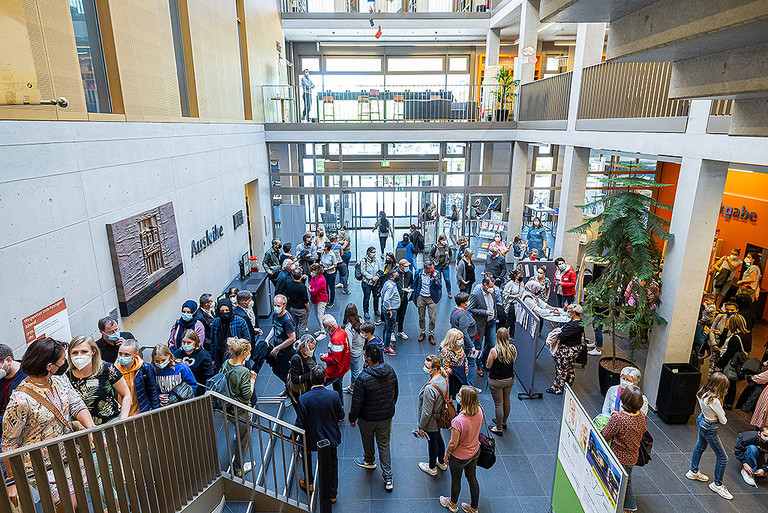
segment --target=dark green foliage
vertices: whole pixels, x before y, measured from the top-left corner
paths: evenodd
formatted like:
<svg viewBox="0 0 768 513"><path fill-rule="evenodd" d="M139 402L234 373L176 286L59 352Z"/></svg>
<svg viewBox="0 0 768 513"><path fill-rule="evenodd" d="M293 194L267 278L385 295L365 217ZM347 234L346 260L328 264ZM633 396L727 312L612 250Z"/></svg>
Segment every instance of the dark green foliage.
<svg viewBox="0 0 768 513"><path fill-rule="evenodd" d="M665 320L656 313L659 302L661 243L674 237L668 231L669 222L653 213L651 207L669 209L673 208L644 194L647 190L668 186L647 178L633 177L618 177L603 180L612 191L585 205L579 206L582 210L603 207L602 212L570 232L584 233L590 225L599 225L598 237L586 246L587 256L604 261L607 265L600 277L585 288L584 313L584 323L589 325L596 314L602 316L604 325L629 333L631 352L641 346L653 324L666 324ZM626 305L625 294L630 284L635 306ZM613 353L615 357L615 334L612 329ZM616 306L616 298L622 298L622 305ZM625 168L640 167L635 165L629 165Z"/></svg>

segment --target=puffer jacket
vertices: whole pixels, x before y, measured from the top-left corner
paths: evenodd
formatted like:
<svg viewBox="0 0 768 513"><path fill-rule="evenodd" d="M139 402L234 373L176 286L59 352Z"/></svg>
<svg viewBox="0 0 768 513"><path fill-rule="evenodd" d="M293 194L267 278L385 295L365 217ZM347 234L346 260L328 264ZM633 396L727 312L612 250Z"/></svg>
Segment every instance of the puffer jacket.
<svg viewBox="0 0 768 513"><path fill-rule="evenodd" d="M348 418L350 422L355 422L359 419L371 422L387 420L392 418L395 413L395 406L398 396L398 381L394 369L386 363L380 363L374 366L367 367L360 373L355 383L351 406Z"/></svg>
<svg viewBox="0 0 768 513"><path fill-rule="evenodd" d="M159 391L154 373L151 364L144 362L136 371L134 377L134 388L139 409L143 413L160 407L159 396Z"/></svg>
<svg viewBox="0 0 768 513"><path fill-rule="evenodd" d="M562 289L562 296L574 296L576 293L577 274L572 266L568 265L565 271L557 269L555 273L555 281L559 283Z"/></svg>

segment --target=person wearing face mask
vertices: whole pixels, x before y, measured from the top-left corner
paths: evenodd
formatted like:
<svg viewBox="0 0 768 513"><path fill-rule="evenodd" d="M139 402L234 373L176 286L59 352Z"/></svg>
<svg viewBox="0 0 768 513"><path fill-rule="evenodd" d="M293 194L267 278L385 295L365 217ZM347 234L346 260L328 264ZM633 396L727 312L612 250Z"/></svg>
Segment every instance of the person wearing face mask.
<svg viewBox="0 0 768 513"><path fill-rule="evenodd" d="M416 270L416 255L415 248L413 244L410 239L409 235L405 233L402 240L396 245L396 250L402 250L399 252L404 259L408 261L411 270Z"/></svg>
<svg viewBox="0 0 768 513"><path fill-rule="evenodd" d="M320 263L316 263L311 266L310 273L310 279L308 289L310 302L319 326L319 330L313 334L317 340L321 340L325 338L326 334L322 324L322 319L325 314L325 310L328 303L328 291L323 267Z"/></svg>
<svg viewBox="0 0 768 513"><path fill-rule="evenodd" d="M194 319L202 323L203 324L205 336L203 340L203 347L209 350L212 333L212 326L215 316L215 312L213 308L214 304L214 300L212 295L208 293L205 293L200 296L199 301L200 306L195 314Z"/></svg>
<svg viewBox="0 0 768 513"><path fill-rule="evenodd" d="M740 280L736 281L735 285L738 287L737 296L745 296L751 299L753 304L757 301L760 291L761 271L758 265L759 259L757 253L748 253L744 259L744 264L746 268Z"/></svg>
<svg viewBox="0 0 768 513"><path fill-rule="evenodd" d="M282 253L279 258L280 266L284 265L283 264L284 260L289 259L294 259L292 251L292 243L288 242L282 245Z"/></svg>
<svg viewBox="0 0 768 513"><path fill-rule="evenodd" d="M21 361L21 369L27 376L11 395L3 418L2 451L5 452L53 439L74 432L74 426L67 419L75 419L86 429L94 426L93 420L81 396L71 385L65 374L68 367L66 343L48 337L35 340L28 345ZM62 500L70 500L74 508L78 508L70 472L67 472L68 493L56 486L53 474L49 474L49 485L52 499L57 508ZM19 502L16 484L10 484L6 489L9 497L14 505L18 506ZM30 458L24 458L25 471L29 474L34 473ZM6 465L7 478L12 478L14 474L12 465ZM39 484L33 479L30 486L40 490Z"/></svg>
<svg viewBox="0 0 768 513"><path fill-rule="evenodd" d="M134 339L127 339L120 347L117 360L115 365L122 374L130 391L131 405L129 412L129 417L160 407L159 392L155 376L151 364L144 362L138 342Z"/></svg>
<svg viewBox="0 0 768 513"><path fill-rule="evenodd" d="M310 389L311 385L311 372L314 367L318 365L315 357L316 341L315 337L309 334L304 334L293 345L295 353L291 358L287 384L288 396L294 406L298 403L299 397Z"/></svg>
<svg viewBox="0 0 768 513"><path fill-rule="evenodd" d="M326 242L328 242L323 228L319 228L316 233L316 237L314 239L314 254L317 260L319 261L325 249Z"/></svg>
<svg viewBox="0 0 768 513"><path fill-rule="evenodd" d="M122 374L113 364L102 361L99 349L93 338L87 335L80 335L73 338L68 347L68 353L70 368L67 374L73 387L81 396L93 419L94 425L101 425L117 418L125 419L129 416L132 400L130 391L125 379ZM118 394L121 398L118 403Z"/></svg>
<svg viewBox="0 0 768 513"><path fill-rule="evenodd" d="M227 352L229 357L222 366L222 372L226 377L231 398L235 401L248 405L253 397L255 380L258 374L244 366L250 358L250 342L246 339L239 339L232 337L227 339ZM250 416L243 408L237 408L227 408L228 415L235 426L232 443L234 458L232 465L233 473L238 477L242 477L243 473L251 472L253 465L251 461L243 462L240 455L248 455L251 440L250 431ZM255 476L251 475L251 480L255 480Z"/></svg>
<svg viewBox="0 0 768 513"><path fill-rule="evenodd" d="M623 389L631 385L640 389L642 374L640 370L632 366L628 366L621 369L620 380L620 384L612 386L607 391L602 408L602 415L609 417L613 411L622 411L622 404L619 398ZM648 399L643 394L643 404L640 410L644 415L647 415L648 409Z"/></svg>
<svg viewBox="0 0 768 513"><path fill-rule="evenodd" d="M462 258L458 261L456 273L457 275L457 282L460 292L470 293L476 280L475 270L475 266L472 261L473 255L473 250L470 248L465 248L463 252Z"/></svg>
<svg viewBox="0 0 768 513"><path fill-rule="evenodd" d="M495 246L494 248L489 248L489 251L486 257L484 273L488 274L489 273L493 276L494 282L497 287L500 287L505 280L507 275L507 265L504 257Z"/></svg>
<svg viewBox="0 0 768 513"><path fill-rule="evenodd" d="M480 283L475 286L469 298L468 310L475 320L479 336L475 342L475 349L481 351L480 358L476 371L478 375L482 377L486 368L486 364L490 350L495 344L497 323L496 314L497 305L501 305L501 298L492 276L485 275Z"/></svg>
<svg viewBox="0 0 768 513"><path fill-rule="evenodd" d="M226 296L233 304L233 305L237 303L237 294L241 291L236 287L230 287L226 295Z"/></svg>
<svg viewBox="0 0 768 513"><path fill-rule="evenodd" d="M292 272L297 262L289 258L284 260L281 264L282 268L277 277L274 291L275 295L282 294L284 295L288 284L292 281Z"/></svg>
<svg viewBox="0 0 768 513"><path fill-rule="evenodd" d="M160 404L164 406L192 398L196 392L198 384L190 369L189 365L176 359L168 346L164 344L158 344L153 349L152 353L153 371L157 380Z"/></svg>
<svg viewBox="0 0 768 513"><path fill-rule="evenodd" d="M450 266L453 261L453 251L451 247L447 242L447 238L445 234L440 234L438 237L437 242L430 251L429 255L434 265L435 270L444 280L448 298L452 298L451 289L450 270Z"/></svg>
<svg viewBox="0 0 768 513"><path fill-rule="evenodd" d="M119 330L118 324L117 320L110 316L106 316L98 321L98 328L101 336L97 342L98 347L101 353L102 360L109 363L115 363L119 347L123 340L131 338L135 338L132 333Z"/></svg>
<svg viewBox="0 0 768 513"><path fill-rule="evenodd" d="M282 241L278 238L276 238L271 241L271 247L266 251L262 262L262 266L265 272L269 273L276 267L280 265L280 258L282 246Z"/></svg>
<svg viewBox="0 0 768 513"><path fill-rule="evenodd" d="M20 363L14 360L14 356L11 348L4 344L0 344L0 438L2 435L2 418L10 399L12 393L27 375L21 369Z"/></svg>
<svg viewBox="0 0 768 513"><path fill-rule="evenodd" d="M197 334L194 330L185 330L180 347L174 351L174 358L188 365L198 384L196 395L203 395L205 388L204 384L213 377L215 373L210 355L202 346Z"/></svg>
<svg viewBox="0 0 768 513"><path fill-rule="evenodd" d="M507 253L509 249L503 241L503 237L502 237L501 233L495 233L494 237L492 241L488 247L489 251L494 248L499 254L503 256Z"/></svg>
<svg viewBox="0 0 768 513"><path fill-rule="evenodd" d="M324 386L331 386L338 394L341 401L343 402L343 381L344 377L350 369L351 361L351 355L348 337L346 333L338 324L335 318L331 314L326 314L323 318L323 326L329 332L328 352L320 355L320 359L326 364L327 378Z"/></svg>
<svg viewBox="0 0 768 513"><path fill-rule="evenodd" d="M468 384L469 369L465 349L465 338L463 332L456 328L451 328L447 332L443 340L440 345L440 358L447 374L449 378L449 394L451 398L455 398L461 387Z"/></svg>
<svg viewBox="0 0 768 513"><path fill-rule="evenodd" d="M504 287L502 291L502 297L504 304L504 308L507 313L507 326L514 334L514 327L516 320L516 301L522 298L525 290L524 283L524 272L520 269L513 271L511 278Z"/></svg>
<svg viewBox="0 0 768 513"><path fill-rule="evenodd" d="M195 319L194 315L197 310L197 303L192 300L186 300L182 306L181 311L181 317L177 319L171 330L168 342L169 347L173 349L180 348L184 332L190 329L194 330L201 341L205 341L205 328L202 322Z"/></svg>
<svg viewBox="0 0 768 513"><path fill-rule="evenodd" d="M537 294L537 298L548 304L549 297L551 292L551 283L550 279L546 275L546 270L544 266L537 268L535 279L541 286L541 291Z"/></svg>
<svg viewBox="0 0 768 513"><path fill-rule="evenodd" d="M436 477L438 468L443 471L447 470L447 464L444 459L445 445L437 420L441 415L445 402L448 398L448 383L439 357L435 355L428 355L425 359L422 370L429 376L428 382L423 385L419 394L417 411L418 419L418 430L419 436L428 438L428 462L419 462L418 466L423 472Z"/></svg>
<svg viewBox="0 0 768 513"><path fill-rule="evenodd" d="M342 256L343 250L339 240L338 234L332 234L328 237L331 244L331 250L336 256L338 276L337 279L336 288L342 288L342 293L346 295L350 294L347 287L349 270L347 262L343 261Z"/></svg>
<svg viewBox="0 0 768 513"><path fill-rule="evenodd" d="M396 282L397 284L401 299L400 306L397 311L397 337L403 340L407 340L408 336L404 331L404 322L407 311L409 301L408 300L409 296L412 291L414 276L407 259L402 259L398 262L400 279Z"/></svg>
<svg viewBox="0 0 768 513"><path fill-rule="evenodd" d="M716 295L716 306L719 308L723 300L738 277L739 271L743 263L740 259L740 249L734 248L727 256L723 256L714 264L710 268L712 292Z"/></svg>
<svg viewBox="0 0 768 513"><path fill-rule="evenodd" d="M238 338L244 338L250 341L250 333L246 321L233 313L233 307L230 299L223 299L218 302L216 310L217 316L214 320L212 327L212 340L211 344L213 361L216 369L220 368L224 360L226 349L226 340L231 337Z"/></svg>
<svg viewBox="0 0 768 513"><path fill-rule="evenodd" d="M293 348L293 344L296 340L295 321L287 310L287 300L285 296L281 295L276 295L273 300L272 328L266 337L265 342L272 347L270 353L272 358L273 372L282 382L286 383L290 365L290 361L294 353ZM284 390L283 397L287 394Z"/></svg>
<svg viewBox="0 0 768 513"><path fill-rule="evenodd" d="M369 310L371 296L373 296L373 303L374 313L378 318L379 314L379 293L377 284L379 280L380 265L376 258L376 251L375 247L371 246L367 248L366 257L361 260L361 271L362 275L361 286L363 290L363 313L366 320L370 319Z"/></svg>
<svg viewBox="0 0 768 513"><path fill-rule="evenodd" d="M499 436L503 436L503 431L507 429L507 420L509 416L511 407L510 400L511 391L514 384L514 363L517 357L517 351L515 346L509 342L510 336L509 330L502 327L497 330L496 344L489 353L486 366L489 370L488 387L494 400L495 410L495 427L490 427L490 431Z"/></svg>
<svg viewBox="0 0 768 513"><path fill-rule="evenodd" d="M310 78L310 73L308 69L305 69L300 80L302 89L302 95L304 103L304 109L302 115L302 119L311 122L310 115L312 100L312 90L315 86Z"/></svg>
<svg viewBox="0 0 768 513"><path fill-rule="evenodd" d="M538 253L542 253L546 245L546 230L543 226L540 218L536 217L533 221L532 227L528 231L526 239L526 242L529 252L535 249Z"/></svg>
<svg viewBox="0 0 768 513"><path fill-rule="evenodd" d="M566 307L571 320L562 325L560 333L558 337L559 341L558 347L553 357L555 361L555 379L553 385L545 392L556 395L560 395L563 393L565 384L572 385L575 378L574 367L574 361L579 352L579 347L582 341L584 328L581 324L582 307L577 304L572 304Z"/></svg>
<svg viewBox="0 0 768 513"><path fill-rule="evenodd" d="M467 361L466 383L461 383L474 386L473 372L476 364L476 358L479 353L474 346L475 339L477 338L477 324L471 313L467 311L470 295L466 292L461 292L454 297L456 305L450 317L450 326L459 330L462 334L462 339L464 346L464 351Z"/></svg>
<svg viewBox="0 0 768 513"><path fill-rule="evenodd" d="M708 337L699 352L699 358L705 358L709 353L710 357L709 374L715 372L715 368L722 351L725 352L726 348L722 346L727 342L729 334L727 327L728 321L730 317L738 313L738 305L733 301L726 301L723 305L724 312L716 316L709 328Z"/></svg>
<svg viewBox="0 0 768 513"><path fill-rule="evenodd" d="M388 279L384 284L381 291L382 303L382 312L385 323L383 335L383 339L385 343L389 342L389 346L384 350L384 354L395 355L397 354L394 341L395 327L397 313L401 305L401 294L397 286L400 276L398 270L396 269L388 274Z"/></svg>
<svg viewBox="0 0 768 513"><path fill-rule="evenodd" d="M326 285L329 298L328 306L329 308L334 306L335 298L335 287L337 276L337 265L341 262L338 256L332 249L332 245L330 242L326 242L320 257L320 263L323 267L326 281Z"/></svg>
<svg viewBox="0 0 768 513"><path fill-rule="evenodd" d="M347 272L342 277L342 290L344 294L349 294L348 284L349 280L349 266L352 254L351 251L351 238L346 227L344 226L339 230L338 243L341 246L340 253L342 261L347 267Z"/></svg>
<svg viewBox="0 0 768 513"><path fill-rule="evenodd" d="M431 260L424 260L424 267L415 274L413 290L411 299L416 304L419 315L419 326L421 333L417 341L422 342L427 336L425 331L426 325L426 315L429 314L429 341L431 345L436 345L434 334L435 329L437 305L441 298L442 293L440 275L435 270Z"/></svg>
<svg viewBox="0 0 768 513"><path fill-rule="evenodd" d="M571 265L567 264L563 257L558 257L555 261L557 268L554 277L554 283L556 291L557 305L560 309L575 302L577 275L575 271Z"/></svg>
<svg viewBox="0 0 768 513"><path fill-rule="evenodd" d="M252 344L252 352L256 353L253 348L256 343L258 336L263 334L262 330L258 327L258 321L253 311L253 294L249 291L245 290L241 290L237 292L236 303L233 302L233 312L236 316L240 317L246 322L250 336L248 337Z"/></svg>
<svg viewBox="0 0 768 513"><path fill-rule="evenodd" d="M306 232L302 238L302 242L296 245L297 251L295 261L299 262L303 274L308 275L310 267L317 259L317 250L314 241L314 235L310 232Z"/></svg>

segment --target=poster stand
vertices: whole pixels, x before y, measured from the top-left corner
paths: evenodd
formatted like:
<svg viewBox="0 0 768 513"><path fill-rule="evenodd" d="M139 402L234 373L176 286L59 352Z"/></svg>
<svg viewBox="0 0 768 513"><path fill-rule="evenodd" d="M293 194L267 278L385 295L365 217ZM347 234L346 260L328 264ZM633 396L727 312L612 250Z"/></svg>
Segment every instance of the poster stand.
<svg viewBox="0 0 768 513"><path fill-rule="evenodd" d="M514 343L517 350L517 358L515 362L514 371L524 392L518 394L518 399L542 399L542 393L534 392L534 381L537 352L537 345L539 337L541 319L520 301L515 299L516 317L514 332Z"/></svg>

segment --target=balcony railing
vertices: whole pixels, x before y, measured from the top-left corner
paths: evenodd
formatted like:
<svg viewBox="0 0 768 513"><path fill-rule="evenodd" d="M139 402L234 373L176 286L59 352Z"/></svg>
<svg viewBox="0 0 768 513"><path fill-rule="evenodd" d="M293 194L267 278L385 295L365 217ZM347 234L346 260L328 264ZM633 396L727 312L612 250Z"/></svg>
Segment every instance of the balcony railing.
<svg viewBox="0 0 768 513"><path fill-rule="evenodd" d="M519 121L546 121L567 120L572 80L572 72L568 72L525 84L520 87Z"/></svg>
<svg viewBox="0 0 768 513"><path fill-rule="evenodd" d="M734 100L714 100L712 103L710 113L711 116L728 116L732 115Z"/></svg>
<svg viewBox="0 0 768 513"><path fill-rule="evenodd" d="M668 62L612 63L599 64L584 69L583 74L578 114L578 119L641 118L683 117L688 115L690 100L674 100L669 97L669 90L672 65Z"/></svg>
<svg viewBox="0 0 768 513"><path fill-rule="evenodd" d="M515 92L512 86L487 85L483 86L457 85L434 87L419 85L410 85L381 89L368 88L340 91L336 90L316 91L306 94L301 92L299 86L287 86L265 85L263 89L264 118L267 123L291 123L307 119L324 123L349 122L391 122L512 121L514 117ZM309 104L309 116L305 114Z"/></svg>
<svg viewBox="0 0 768 513"><path fill-rule="evenodd" d="M372 5L374 13L396 13L401 12L420 13L442 13L487 12L500 0L491 1L487 0L376 0L372 2L365 0L281 0L282 12L291 13L368 13Z"/></svg>

